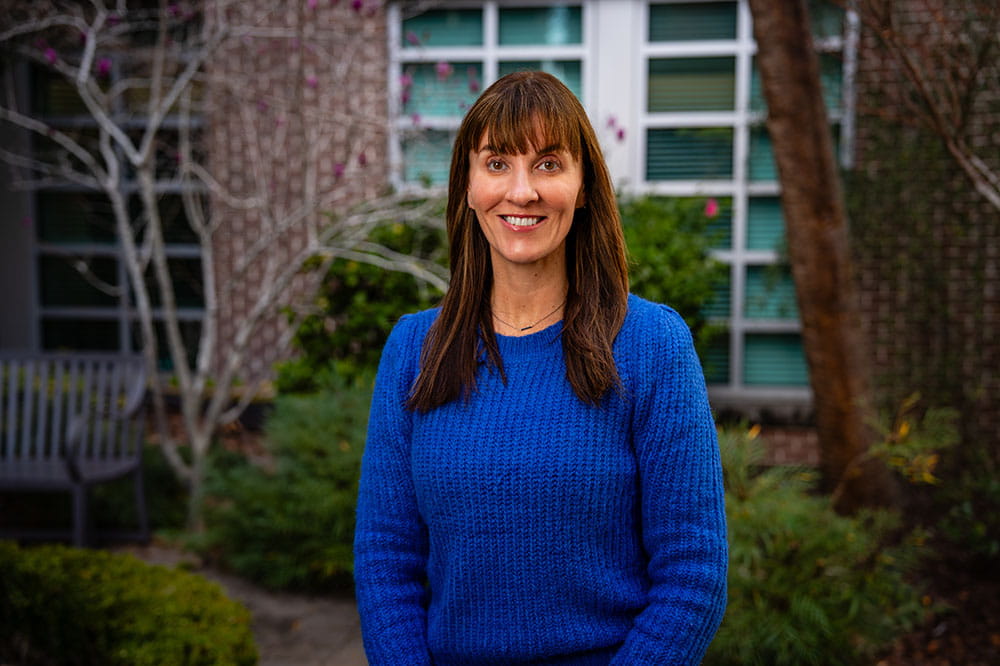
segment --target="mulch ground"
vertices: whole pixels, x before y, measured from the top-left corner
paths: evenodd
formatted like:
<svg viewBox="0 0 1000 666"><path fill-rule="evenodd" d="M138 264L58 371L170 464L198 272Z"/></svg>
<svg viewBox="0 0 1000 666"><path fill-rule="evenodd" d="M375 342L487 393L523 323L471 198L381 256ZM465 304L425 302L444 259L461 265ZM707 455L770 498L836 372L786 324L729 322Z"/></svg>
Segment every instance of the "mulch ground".
<svg viewBox="0 0 1000 666"><path fill-rule="evenodd" d="M925 622L920 628L897 641L889 654L879 661L877 666L1000 666L1000 571L968 568L956 561L927 568L922 575L931 601L945 605L946 610L929 614Z"/></svg>

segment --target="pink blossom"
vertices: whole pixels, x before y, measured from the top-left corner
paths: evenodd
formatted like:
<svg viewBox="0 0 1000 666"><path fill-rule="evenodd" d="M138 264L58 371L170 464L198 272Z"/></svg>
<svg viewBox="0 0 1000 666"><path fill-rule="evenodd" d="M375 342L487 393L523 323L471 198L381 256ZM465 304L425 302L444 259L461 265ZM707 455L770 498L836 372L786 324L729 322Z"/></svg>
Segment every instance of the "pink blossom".
<svg viewBox="0 0 1000 666"><path fill-rule="evenodd" d="M307 5L309 9L316 9L318 4L318 0L307 0Z"/></svg>
<svg viewBox="0 0 1000 666"><path fill-rule="evenodd" d="M334 166L334 177L337 179L341 178L344 174L345 170L345 165L342 163L336 163Z"/></svg>
<svg viewBox="0 0 1000 666"><path fill-rule="evenodd" d="M418 113L413 113L411 116L411 120L413 124L415 126L419 125L422 119L421 115Z"/></svg>
<svg viewBox="0 0 1000 666"><path fill-rule="evenodd" d="M306 83L309 88L316 89L318 85L318 80L315 75L311 75L306 77Z"/></svg>
<svg viewBox="0 0 1000 666"><path fill-rule="evenodd" d="M474 79L470 79L468 85L470 92L475 94L479 92L480 88L480 84L478 80Z"/></svg>
<svg viewBox="0 0 1000 666"><path fill-rule="evenodd" d="M404 107L409 102L411 98L411 94L408 90L404 90L400 97L400 102Z"/></svg>
<svg viewBox="0 0 1000 666"><path fill-rule="evenodd" d="M624 142L626 133L624 128L619 128L616 133L616 137L618 142Z"/></svg>
<svg viewBox="0 0 1000 666"><path fill-rule="evenodd" d="M175 3L170 3L168 6L168 10L171 15L176 17L181 15L182 11L180 7Z"/></svg>
<svg viewBox="0 0 1000 666"><path fill-rule="evenodd" d="M720 212L720 207L717 201L713 198L709 198L706 202L704 210L704 215L709 218L714 218L718 216Z"/></svg>
<svg viewBox="0 0 1000 666"><path fill-rule="evenodd" d="M439 61L435 67L438 80L443 81L449 78L452 74L454 70L453 66L449 63L445 61Z"/></svg>
<svg viewBox="0 0 1000 666"><path fill-rule="evenodd" d="M405 38L408 43L413 46L420 46L420 39L418 35L413 31L411 30L406 32Z"/></svg>
<svg viewBox="0 0 1000 666"><path fill-rule="evenodd" d="M607 127L612 129L617 127L617 117L613 114L608 117L607 123Z"/></svg>
<svg viewBox="0 0 1000 666"><path fill-rule="evenodd" d="M364 4L363 0L352 0L351 6L354 11L358 12L362 9Z"/></svg>
<svg viewBox="0 0 1000 666"><path fill-rule="evenodd" d="M366 166L368 162L367 157L365 152L361 152L358 156L358 162L359 166L364 167Z"/></svg>
<svg viewBox="0 0 1000 666"><path fill-rule="evenodd" d="M96 64L97 74L100 77L106 77L110 74L112 63L110 58L103 57L99 59Z"/></svg>
<svg viewBox="0 0 1000 666"><path fill-rule="evenodd" d="M51 47L47 47L44 51L44 56L47 61L51 64L55 64L58 58L57 52Z"/></svg>
<svg viewBox="0 0 1000 666"><path fill-rule="evenodd" d="M409 73L405 73L400 76L399 82L402 88L406 89L413 85L413 78Z"/></svg>
<svg viewBox="0 0 1000 666"><path fill-rule="evenodd" d="M267 111L269 107L268 103L264 99L258 100L256 105L258 111L262 113Z"/></svg>

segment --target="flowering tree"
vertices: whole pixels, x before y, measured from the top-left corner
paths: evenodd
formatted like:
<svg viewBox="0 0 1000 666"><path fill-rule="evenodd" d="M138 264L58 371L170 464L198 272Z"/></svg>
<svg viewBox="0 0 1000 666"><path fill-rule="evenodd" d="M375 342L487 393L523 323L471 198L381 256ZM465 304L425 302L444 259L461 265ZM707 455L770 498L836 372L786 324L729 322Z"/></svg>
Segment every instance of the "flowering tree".
<svg viewBox="0 0 1000 666"><path fill-rule="evenodd" d="M216 428L235 419L255 395L264 376L251 371L263 332L273 328L279 308L308 293L325 268L306 274L301 269L305 259L345 257L407 272L444 289L446 276L440 267L397 254L368 240L373 225L391 217L394 222L423 221L434 203L409 202L380 190L384 180L365 171L384 144L385 121L346 91L380 90L376 77L385 75L359 55L383 38L370 32L381 23L370 18L381 9L379 0L323 3L311 0L289 6L258 1L92 0L88 3L25 0L13 3L0 27L0 46L10 62L26 63L33 71L56 81L80 111L69 124L50 119L15 94L13 67L5 69L7 95L0 104L0 120L34 137L30 153L0 147L0 157L12 167L15 187L32 188L63 181L104 194L109 201L128 285L101 284L106 290L127 292L151 378L151 396L166 458L190 489L189 523L199 528L206 458ZM189 232L200 253L204 315L197 335L185 337L160 201L165 183L180 193ZM182 435L168 429L166 397L173 382L179 395ZM283 327L267 347L272 354L286 348L295 328ZM156 372L161 355L169 357L173 377ZM81 273L94 277L84 256L73 262ZM179 444L190 444L190 456L182 456ZM361 209L348 204L367 200Z"/></svg>

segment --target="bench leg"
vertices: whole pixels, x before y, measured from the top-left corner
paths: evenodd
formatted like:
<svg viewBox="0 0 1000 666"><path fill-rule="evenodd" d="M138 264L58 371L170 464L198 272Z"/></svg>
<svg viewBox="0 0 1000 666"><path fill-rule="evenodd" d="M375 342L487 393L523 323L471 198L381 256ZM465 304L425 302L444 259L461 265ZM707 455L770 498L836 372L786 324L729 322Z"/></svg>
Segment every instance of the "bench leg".
<svg viewBox="0 0 1000 666"><path fill-rule="evenodd" d="M139 534L140 542L144 544L149 542L150 538L149 526L145 494L144 493L143 475L141 469L136 470L134 483L136 510L138 521Z"/></svg>
<svg viewBox="0 0 1000 666"><path fill-rule="evenodd" d="M88 515L87 498L87 489L86 485L81 483L74 486L72 493L73 499L73 546L81 548L87 544L87 519Z"/></svg>

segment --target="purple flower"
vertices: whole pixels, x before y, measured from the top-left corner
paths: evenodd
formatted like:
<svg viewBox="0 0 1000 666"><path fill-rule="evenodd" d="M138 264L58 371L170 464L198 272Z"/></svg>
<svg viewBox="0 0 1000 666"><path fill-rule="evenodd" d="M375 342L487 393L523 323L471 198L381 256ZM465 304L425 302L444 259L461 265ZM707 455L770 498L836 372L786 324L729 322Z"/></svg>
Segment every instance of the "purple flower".
<svg viewBox="0 0 1000 666"><path fill-rule="evenodd" d="M315 75L311 75L306 77L306 84L309 88L316 89L318 85L318 80Z"/></svg>
<svg viewBox="0 0 1000 666"><path fill-rule="evenodd" d="M617 128L617 117L613 114L608 117L607 124L607 128Z"/></svg>
<svg viewBox="0 0 1000 666"><path fill-rule="evenodd" d="M58 58L57 52L51 47L47 47L44 51L44 56L47 61L51 64L55 64Z"/></svg>
<svg viewBox="0 0 1000 666"><path fill-rule="evenodd" d="M480 82L474 78L469 80L468 86L470 92L474 94L479 92L480 88Z"/></svg>
<svg viewBox="0 0 1000 666"><path fill-rule="evenodd" d="M175 3L170 3L168 6L168 11L172 16L176 17L181 15L182 11L180 7Z"/></svg>
<svg viewBox="0 0 1000 666"><path fill-rule="evenodd" d="M413 78L409 73L405 73L400 76L399 81L400 84L403 89L409 88L413 83Z"/></svg>
<svg viewBox="0 0 1000 666"><path fill-rule="evenodd" d="M334 166L334 177L337 179L341 178L344 174L345 170L345 165L342 163L336 163Z"/></svg>
<svg viewBox="0 0 1000 666"><path fill-rule="evenodd" d="M453 66L449 63L445 61L439 61L435 67L437 77L439 81L443 81L450 77L454 70Z"/></svg>
<svg viewBox="0 0 1000 666"><path fill-rule="evenodd" d="M405 39L410 45L415 46L420 46L420 39L418 35L414 31L410 30L405 35Z"/></svg>
<svg viewBox="0 0 1000 666"><path fill-rule="evenodd" d="M96 64L96 68L98 77L106 77L110 74L112 63L110 58L99 58Z"/></svg>
<svg viewBox="0 0 1000 666"><path fill-rule="evenodd" d="M359 166L364 167L367 165L368 161L365 152L361 152L357 158Z"/></svg>
<svg viewBox="0 0 1000 666"><path fill-rule="evenodd" d="M718 216L720 212L720 207L716 199L710 197L706 202L704 210L704 215L708 218L712 219Z"/></svg>
<svg viewBox="0 0 1000 666"><path fill-rule="evenodd" d="M420 124L422 118L420 114L418 113L412 113L411 118L412 124L416 126Z"/></svg>
<svg viewBox="0 0 1000 666"><path fill-rule="evenodd" d="M307 0L307 5L309 9L316 9L318 4L318 0Z"/></svg>
<svg viewBox="0 0 1000 666"><path fill-rule="evenodd" d="M619 128L616 133L616 137L618 142L623 142L625 139L625 129L623 128Z"/></svg>
<svg viewBox="0 0 1000 666"><path fill-rule="evenodd" d="M269 107L266 101L262 99L258 100L256 105L258 111L262 113L267 111Z"/></svg>
<svg viewBox="0 0 1000 666"><path fill-rule="evenodd" d="M354 11L358 12L362 9L364 4L363 0L352 0L351 6Z"/></svg>

